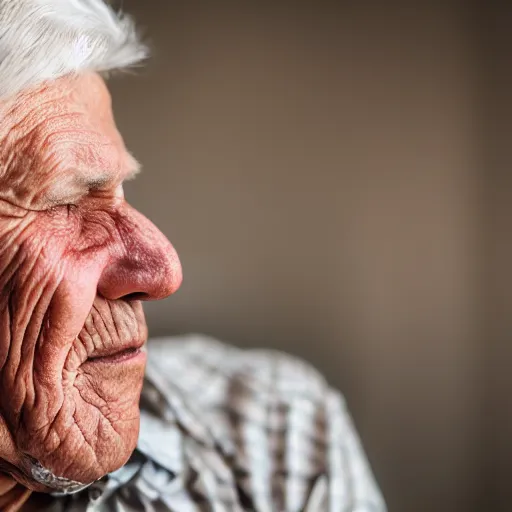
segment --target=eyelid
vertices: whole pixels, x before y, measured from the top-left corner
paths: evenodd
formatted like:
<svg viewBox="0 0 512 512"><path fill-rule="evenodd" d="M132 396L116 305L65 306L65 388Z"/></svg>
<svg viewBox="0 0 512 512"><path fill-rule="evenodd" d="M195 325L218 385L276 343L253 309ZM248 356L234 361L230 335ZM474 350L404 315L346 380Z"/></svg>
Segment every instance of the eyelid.
<svg viewBox="0 0 512 512"><path fill-rule="evenodd" d="M47 209L52 210L54 210L60 207L67 206L77 206L77 205L82 197L81 195L77 195L77 196L59 199L52 199L49 201Z"/></svg>

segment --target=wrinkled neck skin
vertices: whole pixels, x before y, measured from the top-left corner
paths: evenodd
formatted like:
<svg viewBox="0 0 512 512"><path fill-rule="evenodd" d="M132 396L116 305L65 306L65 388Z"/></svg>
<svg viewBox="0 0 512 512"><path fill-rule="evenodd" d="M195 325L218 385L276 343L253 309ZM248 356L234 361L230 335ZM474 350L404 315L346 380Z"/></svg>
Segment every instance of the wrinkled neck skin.
<svg viewBox="0 0 512 512"><path fill-rule="evenodd" d="M181 268L176 252L166 238L151 222L126 203L121 185L137 167L115 126L107 87L98 75L91 73L59 79L22 93L0 103L0 476L0 510L15 510L29 492L75 492L125 464L137 444L139 424L139 400L144 374L147 331L141 301L162 299L176 291L181 282ZM11 499L11 509L3 502Z"/></svg>

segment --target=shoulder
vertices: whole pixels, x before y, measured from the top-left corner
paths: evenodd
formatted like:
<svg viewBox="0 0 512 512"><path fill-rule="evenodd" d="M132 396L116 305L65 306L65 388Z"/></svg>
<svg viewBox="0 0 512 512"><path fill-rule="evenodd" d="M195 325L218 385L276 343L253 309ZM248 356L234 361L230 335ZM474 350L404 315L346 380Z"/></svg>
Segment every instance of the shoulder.
<svg viewBox="0 0 512 512"><path fill-rule="evenodd" d="M211 436L214 442L236 467L236 474L245 475L238 484L249 493L256 483L273 496L274 503L287 503L291 509L304 509L306 502L314 509L323 510L322 503L331 503L335 509L385 511L384 505L344 399L340 393L330 387L323 376L313 367L299 358L273 350L244 350L227 345L207 336L190 335L181 337L156 339L150 342L147 378L157 384L161 391L169 395L177 392L195 419L194 428L200 424L206 427L208 432L201 434L202 441Z"/></svg>
<svg viewBox="0 0 512 512"><path fill-rule="evenodd" d="M200 389L206 392L205 399L212 399L215 390L221 393L239 394L242 390L246 394L259 395L263 399L272 397L285 401L302 400L323 402L330 389L324 377L311 365L299 358L279 351L267 349L241 349L221 342L214 338L204 335L191 334L183 336L153 339L149 342L148 373L162 373L185 393L195 394ZM209 390L204 390L206 382Z"/></svg>

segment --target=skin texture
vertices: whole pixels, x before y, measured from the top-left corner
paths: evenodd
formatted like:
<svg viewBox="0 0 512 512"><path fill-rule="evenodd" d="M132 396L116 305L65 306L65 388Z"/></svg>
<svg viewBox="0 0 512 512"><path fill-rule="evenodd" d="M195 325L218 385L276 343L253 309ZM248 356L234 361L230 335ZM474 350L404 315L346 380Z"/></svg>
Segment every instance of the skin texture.
<svg viewBox="0 0 512 512"><path fill-rule="evenodd" d="M24 487L41 492L53 489L34 480L34 468L43 467L55 476L87 484L124 465L137 444L139 424L139 400L145 366L145 352L136 350L144 345L148 334L140 300L158 300L176 292L183 278L178 256L163 234L148 220L125 202L121 183L136 170L136 163L127 151L114 123L107 87L98 75L91 73L75 77L65 77L25 92L0 104L0 332L0 471L7 475L0 479L0 509L10 510L2 501L9 492L22 493L12 498L22 500Z"/></svg>

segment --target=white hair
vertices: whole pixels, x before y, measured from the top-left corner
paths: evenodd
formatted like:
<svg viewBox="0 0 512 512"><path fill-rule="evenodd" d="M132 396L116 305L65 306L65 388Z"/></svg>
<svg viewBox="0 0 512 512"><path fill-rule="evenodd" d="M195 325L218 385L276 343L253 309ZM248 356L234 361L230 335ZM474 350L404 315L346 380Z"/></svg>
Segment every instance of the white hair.
<svg viewBox="0 0 512 512"><path fill-rule="evenodd" d="M0 98L11 96L28 87L72 73L87 71L105 72L122 69L135 65L147 57L147 48L140 42L132 19L121 13L117 13L102 0L0 0Z"/></svg>

